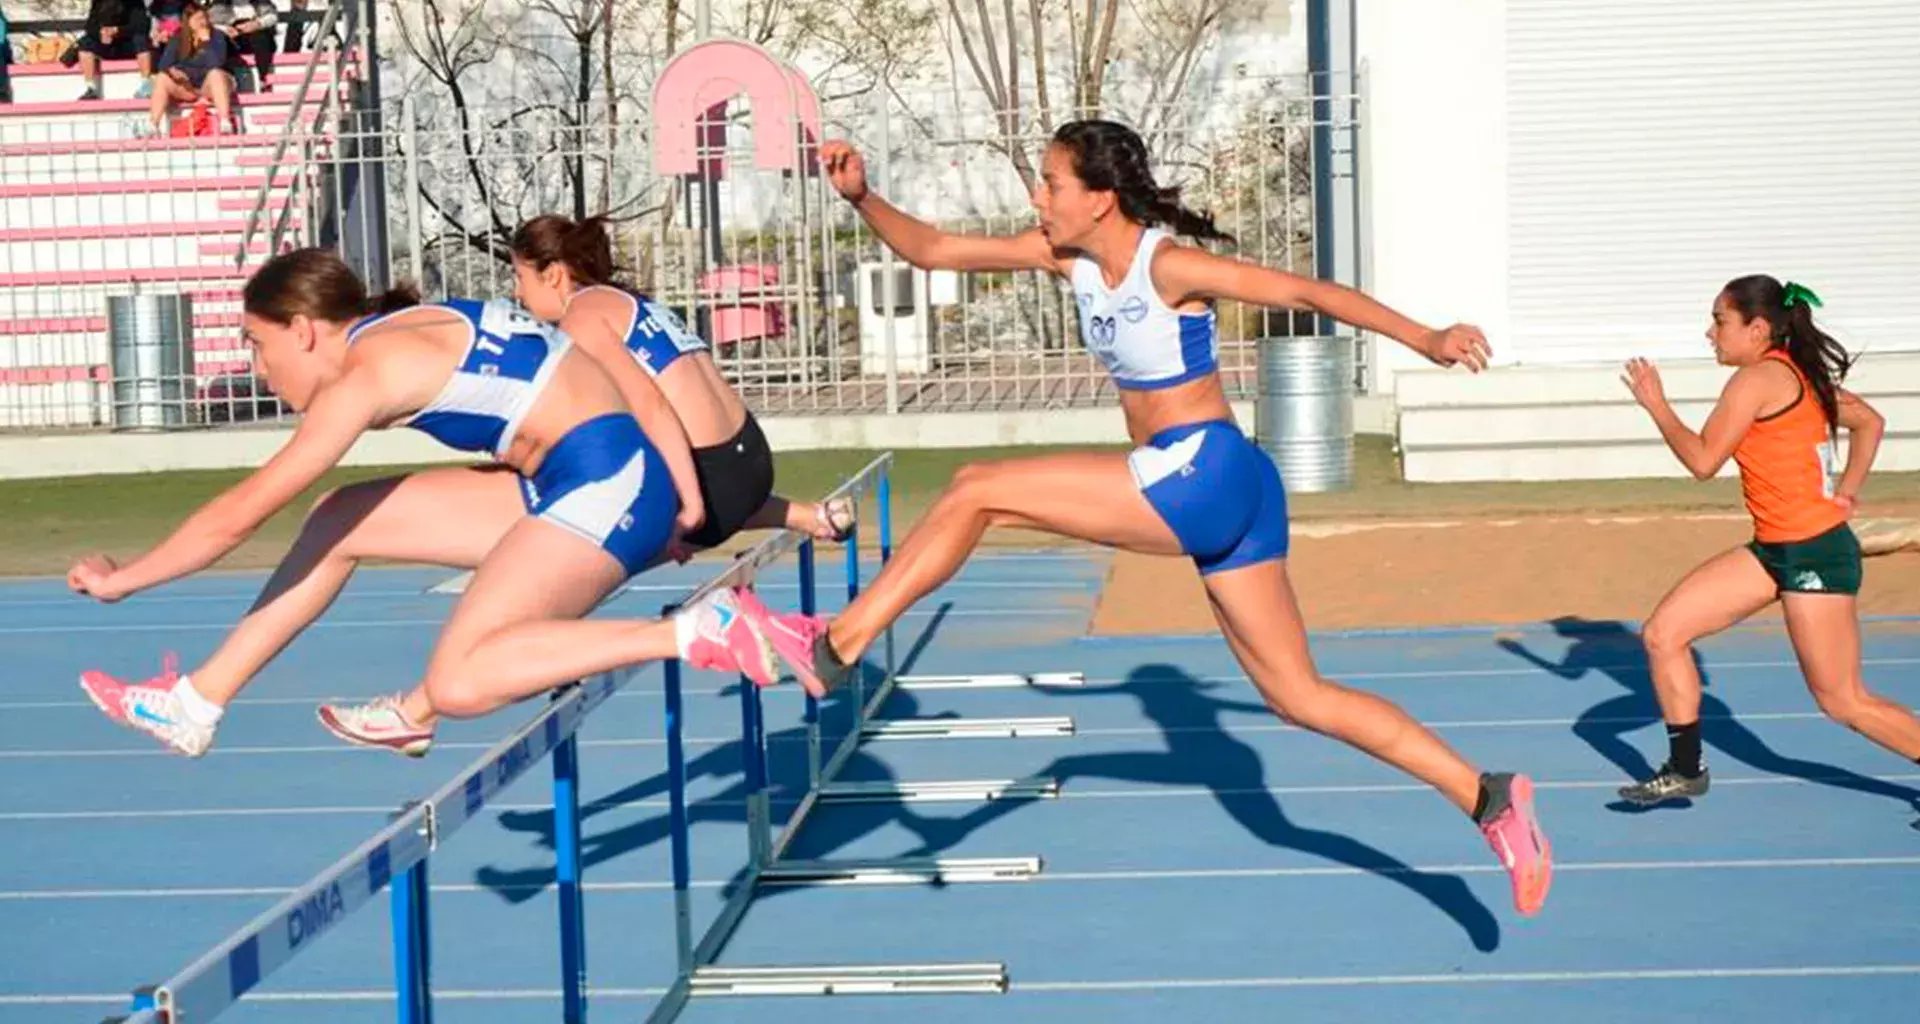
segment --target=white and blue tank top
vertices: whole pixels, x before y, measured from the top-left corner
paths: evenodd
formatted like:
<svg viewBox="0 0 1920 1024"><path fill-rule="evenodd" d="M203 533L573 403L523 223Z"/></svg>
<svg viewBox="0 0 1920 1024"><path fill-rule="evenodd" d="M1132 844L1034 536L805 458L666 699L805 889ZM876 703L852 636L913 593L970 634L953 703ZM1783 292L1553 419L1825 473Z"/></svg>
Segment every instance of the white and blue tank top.
<svg viewBox="0 0 1920 1024"><path fill-rule="evenodd" d="M1159 228L1145 229L1126 276L1116 288L1107 287L1098 263L1083 254L1073 260L1070 279L1078 305L1082 342L1122 390L1150 390L1170 387L1214 373L1218 365L1217 315L1210 306L1204 313L1184 314L1166 305L1151 280L1151 261L1161 241L1171 236Z"/></svg>
<svg viewBox="0 0 1920 1024"><path fill-rule="evenodd" d="M603 290L630 300L633 310L624 338L626 348L649 374L656 377L681 356L708 350L709 346L704 339L687 328L683 321L671 309L641 294L612 286L600 285L581 290L576 295Z"/></svg>
<svg viewBox="0 0 1920 1024"><path fill-rule="evenodd" d="M401 424L421 431L455 450L503 455L572 343L566 336L508 300L451 300L412 307L361 322L348 333L349 342L372 326L420 308L444 309L462 316L471 333L467 351L436 397Z"/></svg>

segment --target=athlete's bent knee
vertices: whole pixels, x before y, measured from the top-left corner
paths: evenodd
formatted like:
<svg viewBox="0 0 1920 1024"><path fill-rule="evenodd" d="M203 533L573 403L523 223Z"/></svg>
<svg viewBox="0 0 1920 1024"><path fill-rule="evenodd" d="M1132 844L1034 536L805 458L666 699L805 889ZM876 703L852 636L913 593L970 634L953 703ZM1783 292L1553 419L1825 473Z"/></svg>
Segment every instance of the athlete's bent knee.
<svg viewBox="0 0 1920 1024"><path fill-rule="evenodd" d="M1655 660L1686 653L1695 638L1670 624L1667 620L1656 617L1645 625L1641 632L1642 643L1649 657Z"/></svg>
<svg viewBox="0 0 1920 1024"><path fill-rule="evenodd" d="M469 684L450 674L430 674L425 683L425 693L436 714L453 718L470 718L482 716L494 710L493 703Z"/></svg>
<svg viewBox="0 0 1920 1024"><path fill-rule="evenodd" d="M1821 711L1832 721L1857 731L1860 723L1869 712L1869 698L1863 693L1853 690L1821 691L1815 693L1816 701Z"/></svg>
<svg viewBox="0 0 1920 1024"><path fill-rule="evenodd" d="M1317 677L1309 677L1298 680L1290 680L1266 702L1284 722L1319 733L1325 733L1334 716L1332 706L1337 692L1332 683Z"/></svg>

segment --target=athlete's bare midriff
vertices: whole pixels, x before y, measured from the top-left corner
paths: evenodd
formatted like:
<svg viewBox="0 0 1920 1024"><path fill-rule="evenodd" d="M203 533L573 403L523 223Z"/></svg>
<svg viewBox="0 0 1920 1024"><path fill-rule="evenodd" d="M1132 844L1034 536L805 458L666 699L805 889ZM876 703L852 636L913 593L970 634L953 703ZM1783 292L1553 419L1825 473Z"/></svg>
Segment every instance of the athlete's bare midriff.
<svg viewBox="0 0 1920 1024"><path fill-rule="evenodd" d="M1154 435L1169 428L1199 422L1234 419L1217 372L1169 388L1154 390L1121 390L1120 398L1130 437L1135 445L1143 445Z"/></svg>

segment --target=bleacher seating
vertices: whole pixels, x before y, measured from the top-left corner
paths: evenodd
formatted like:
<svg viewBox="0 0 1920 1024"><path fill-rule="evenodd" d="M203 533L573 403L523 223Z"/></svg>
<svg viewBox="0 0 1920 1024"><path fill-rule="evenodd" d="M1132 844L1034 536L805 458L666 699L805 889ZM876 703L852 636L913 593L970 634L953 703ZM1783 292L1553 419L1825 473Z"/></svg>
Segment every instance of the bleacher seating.
<svg viewBox="0 0 1920 1024"><path fill-rule="evenodd" d="M130 292L186 293L193 303L194 390L201 395L230 392L252 370L240 332L239 288L266 254L268 227L286 204L294 175L311 173L294 147L275 173L264 224L255 233L244 264L235 263L247 216L257 203L298 86L312 61L319 60L303 109L303 128L322 133L307 152L324 154L331 142L313 119L324 90L346 88L350 81L335 81L333 54L278 54L270 90L237 96L244 129L236 136L148 137L148 101L135 98L141 78L132 60L105 63L102 100L79 101L84 85L80 71L54 62L12 66L13 104L0 104L0 428L100 425L110 420L106 297ZM284 248L306 241L297 206Z"/></svg>

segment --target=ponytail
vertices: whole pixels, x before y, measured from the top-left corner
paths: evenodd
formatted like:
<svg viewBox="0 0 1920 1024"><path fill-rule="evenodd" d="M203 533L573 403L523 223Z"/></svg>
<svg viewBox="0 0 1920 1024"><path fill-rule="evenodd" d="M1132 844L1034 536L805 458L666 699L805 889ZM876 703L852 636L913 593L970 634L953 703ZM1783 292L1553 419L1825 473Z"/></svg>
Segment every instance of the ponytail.
<svg viewBox="0 0 1920 1024"><path fill-rule="evenodd" d="M1235 241L1234 236L1219 229L1211 215L1192 210L1179 203L1179 188L1155 188L1144 202L1134 204L1140 208L1138 213L1128 207L1127 193L1120 193L1122 210L1146 226L1165 225L1177 234L1199 240L1214 240Z"/></svg>
<svg viewBox="0 0 1920 1024"><path fill-rule="evenodd" d="M402 281L379 295L371 297L365 302L365 315L381 315L412 307L420 304L422 299L419 289L412 282Z"/></svg>
<svg viewBox="0 0 1920 1024"><path fill-rule="evenodd" d="M1838 390L1857 358L1815 324L1812 310L1823 303L1812 290L1793 282L1783 283L1768 275L1753 275L1729 281L1724 290L1731 304L1748 322L1758 317L1769 322L1775 347L1783 350L1809 382L1830 426L1838 423Z"/></svg>
<svg viewBox="0 0 1920 1024"><path fill-rule="evenodd" d="M1234 241L1234 236L1218 229L1212 216L1191 210L1180 202L1180 189L1159 187L1151 174L1147 150L1139 135L1125 125L1103 120L1082 120L1065 123L1054 133L1053 142L1072 152L1076 176L1090 189L1114 192L1123 215L1147 227L1164 225L1178 234L1200 240Z"/></svg>
<svg viewBox="0 0 1920 1024"><path fill-rule="evenodd" d="M514 256L541 271L556 263L564 265L578 286L594 286L614 283L616 273L607 216L596 216L577 222L559 215L542 215L529 220L517 229L508 245Z"/></svg>

